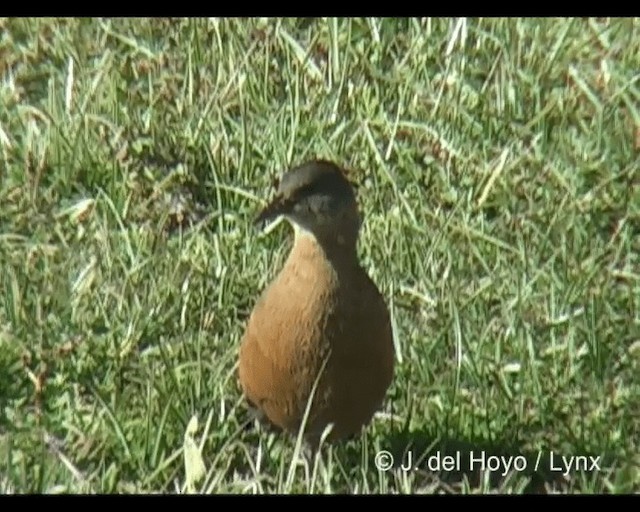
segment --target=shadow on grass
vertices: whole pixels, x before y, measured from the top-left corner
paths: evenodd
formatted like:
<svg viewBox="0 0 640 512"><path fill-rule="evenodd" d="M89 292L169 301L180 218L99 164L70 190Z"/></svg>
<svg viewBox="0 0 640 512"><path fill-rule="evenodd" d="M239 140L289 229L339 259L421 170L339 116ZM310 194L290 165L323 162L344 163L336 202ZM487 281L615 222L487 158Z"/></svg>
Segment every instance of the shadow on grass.
<svg viewBox="0 0 640 512"><path fill-rule="evenodd" d="M590 493L608 492L604 482L614 461L611 455L597 453L579 452L567 453L551 450L536 451L525 447L526 443L514 435L499 435L491 440L480 437L460 437L439 435L436 428L431 428L408 430L396 429L376 435L378 448L368 445L369 470L377 473L379 462L392 465L383 470L391 475L392 471L414 473L413 488L436 492L440 489L446 493L475 492L539 494L556 493ZM256 442L259 438L275 435L275 446L295 445L294 436L286 434L267 422L250 421L250 414L243 414L244 424L243 432ZM333 445L334 452L346 467L362 465L363 438L356 436ZM381 462L375 459L382 452L375 449L387 452ZM327 444L320 448L326 454ZM313 451L303 450L308 457Z"/></svg>

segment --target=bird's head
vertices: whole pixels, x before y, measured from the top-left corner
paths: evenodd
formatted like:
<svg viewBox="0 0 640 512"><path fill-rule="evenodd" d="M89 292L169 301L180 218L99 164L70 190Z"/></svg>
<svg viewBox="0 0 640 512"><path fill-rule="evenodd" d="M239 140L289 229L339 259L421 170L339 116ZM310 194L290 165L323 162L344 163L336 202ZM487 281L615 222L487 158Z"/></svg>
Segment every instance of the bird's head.
<svg viewBox="0 0 640 512"><path fill-rule="evenodd" d="M279 183L275 196L257 217L256 222L261 224L282 216L292 224L298 237L311 235L323 245L355 246L361 222L353 186L339 167L333 163L322 160L314 160L294 168L285 173Z"/></svg>

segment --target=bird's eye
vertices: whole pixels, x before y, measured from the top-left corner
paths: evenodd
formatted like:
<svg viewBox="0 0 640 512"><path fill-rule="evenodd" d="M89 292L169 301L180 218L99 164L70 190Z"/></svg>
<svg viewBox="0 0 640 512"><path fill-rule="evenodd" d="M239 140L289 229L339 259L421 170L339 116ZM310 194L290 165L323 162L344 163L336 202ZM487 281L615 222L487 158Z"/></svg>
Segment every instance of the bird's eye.
<svg viewBox="0 0 640 512"><path fill-rule="evenodd" d="M310 195L314 192L314 186L311 184L307 184L297 189L295 196L297 199L301 199Z"/></svg>

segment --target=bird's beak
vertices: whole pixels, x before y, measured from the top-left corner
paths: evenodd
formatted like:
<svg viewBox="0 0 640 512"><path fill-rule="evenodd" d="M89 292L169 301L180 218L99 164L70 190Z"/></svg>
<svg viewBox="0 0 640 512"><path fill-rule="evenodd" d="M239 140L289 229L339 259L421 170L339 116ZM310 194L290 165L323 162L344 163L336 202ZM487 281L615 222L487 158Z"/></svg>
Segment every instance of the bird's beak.
<svg viewBox="0 0 640 512"><path fill-rule="evenodd" d="M259 214L254 221L254 224L259 225L263 225L273 220L279 216L288 213L290 209L290 203L280 196L276 196Z"/></svg>

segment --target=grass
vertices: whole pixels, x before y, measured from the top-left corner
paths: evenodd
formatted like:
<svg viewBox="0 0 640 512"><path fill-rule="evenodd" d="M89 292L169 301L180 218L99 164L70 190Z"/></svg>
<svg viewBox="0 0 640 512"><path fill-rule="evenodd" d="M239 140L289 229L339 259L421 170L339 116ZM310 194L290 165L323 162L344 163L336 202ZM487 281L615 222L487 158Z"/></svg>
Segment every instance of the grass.
<svg viewBox="0 0 640 512"><path fill-rule="evenodd" d="M4 19L0 22L0 290L0 492L147 493L194 491L216 493L459 493L514 492L623 493L640 491L640 22L636 19L269 19L116 20ZM354 170L365 220L359 248L362 262L388 299L399 349L397 373L384 410L360 439L327 448L313 461L298 457L294 439L249 427L234 373L238 343L253 302L285 257L290 233L281 227L267 236L257 233L250 221L270 192L273 179L291 165L313 157L329 158ZM519 457L520 470L469 468L471 455ZM599 456L599 466L557 471L560 456ZM390 471L378 471L373 460L384 449L396 459ZM462 467L437 470L437 459L460 453ZM192 475L201 453L204 479ZM409 457L418 470L402 470Z"/></svg>

